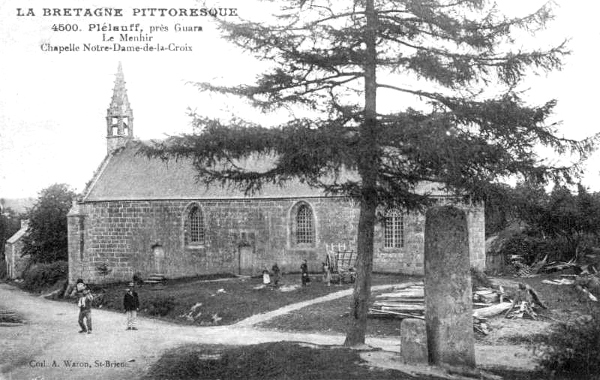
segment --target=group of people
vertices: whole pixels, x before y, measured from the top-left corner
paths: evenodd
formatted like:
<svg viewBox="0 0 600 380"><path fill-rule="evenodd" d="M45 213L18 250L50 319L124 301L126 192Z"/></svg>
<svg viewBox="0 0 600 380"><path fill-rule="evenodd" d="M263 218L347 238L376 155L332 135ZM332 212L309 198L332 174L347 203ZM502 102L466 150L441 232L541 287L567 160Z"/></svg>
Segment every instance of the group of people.
<svg viewBox="0 0 600 380"><path fill-rule="evenodd" d="M81 329L78 333L83 333L92 334L92 310L93 296L91 291L88 286L84 283L83 279L78 279L71 295L71 297L76 296L78 300L77 302L79 309L78 323ZM137 312L139 309L139 300L137 292L133 289L135 285L132 281L125 290L123 301L123 305L127 318L126 320L127 326L126 330L137 330L136 324L137 320Z"/></svg>
<svg viewBox="0 0 600 380"><path fill-rule="evenodd" d="M281 272L276 262L272 267L270 272L266 267L263 271L263 285L271 285L276 289L279 285L279 281L281 277ZM306 259L304 259L300 267L301 271L301 280L302 286L306 286L310 283L311 279L309 275L308 268L308 264ZM331 282L331 270L330 266L323 262L323 282L330 286Z"/></svg>
<svg viewBox="0 0 600 380"><path fill-rule="evenodd" d="M263 271L263 284L266 285L271 285L275 288L279 288L279 283L281 276L281 272L277 264L276 262L272 267L270 273L269 270L265 268Z"/></svg>

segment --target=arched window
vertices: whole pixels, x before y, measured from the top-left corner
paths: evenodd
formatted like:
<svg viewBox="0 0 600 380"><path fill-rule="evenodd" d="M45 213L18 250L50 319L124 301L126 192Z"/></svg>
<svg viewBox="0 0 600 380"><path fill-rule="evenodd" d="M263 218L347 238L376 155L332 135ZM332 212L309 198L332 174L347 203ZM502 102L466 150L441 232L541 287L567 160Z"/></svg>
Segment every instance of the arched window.
<svg viewBox="0 0 600 380"><path fill-rule="evenodd" d="M396 209L391 209L386 212L385 216L384 225L384 248L400 248L404 246L404 221L403 214L400 210Z"/></svg>
<svg viewBox="0 0 600 380"><path fill-rule="evenodd" d="M311 209L307 204L303 204L298 207L296 215L296 244L310 244L314 243L314 231L313 214Z"/></svg>
<svg viewBox="0 0 600 380"><path fill-rule="evenodd" d="M205 245L205 232L204 219L202 211L198 204L193 204L188 207L186 215L185 226L185 245Z"/></svg>

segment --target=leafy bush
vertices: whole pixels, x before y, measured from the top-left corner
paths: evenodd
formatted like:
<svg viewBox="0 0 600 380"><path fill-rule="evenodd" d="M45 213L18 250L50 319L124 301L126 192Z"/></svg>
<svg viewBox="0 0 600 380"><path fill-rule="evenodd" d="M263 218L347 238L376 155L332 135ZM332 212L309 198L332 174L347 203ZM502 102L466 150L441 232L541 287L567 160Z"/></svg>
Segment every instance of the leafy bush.
<svg viewBox="0 0 600 380"><path fill-rule="evenodd" d="M580 317L575 322L554 324L552 331L538 347L542 348L544 354L539 362L543 369L549 372L588 379L600 379L600 307L596 306L592 312L591 316Z"/></svg>
<svg viewBox="0 0 600 380"><path fill-rule="evenodd" d="M49 264L35 264L26 269L23 275L24 283L23 281L23 286L26 290L33 291L38 291L53 286L59 281L67 278L68 274L68 261L57 261Z"/></svg>
<svg viewBox="0 0 600 380"><path fill-rule="evenodd" d="M523 257L525 264L530 265L543 258L548 254L548 260L553 260L560 259L562 248L562 244L554 239L552 240L531 236L524 233L520 233L511 237L505 242L499 252L507 259L514 255Z"/></svg>
<svg viewBox="0 0 600 380"><path fill-rule="evenodd" d="M172 310L173 310L176 304L174 296L158 296L154 298L144 302L142 308L147 310L150 315L161 316L166 316Z"/></svg>

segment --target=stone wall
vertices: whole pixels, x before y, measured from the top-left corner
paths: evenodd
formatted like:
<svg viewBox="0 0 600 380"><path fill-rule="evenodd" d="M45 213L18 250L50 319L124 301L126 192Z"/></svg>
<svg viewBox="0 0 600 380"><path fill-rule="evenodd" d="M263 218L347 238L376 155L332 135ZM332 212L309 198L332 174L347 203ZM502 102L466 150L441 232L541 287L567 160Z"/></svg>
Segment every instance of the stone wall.
<svg viewBox="0 0 600 380"><path fill-rule="evenodd" d="M385 272L424 275L424 245L425 217L422 213L412 212L404 215L404 246L400 248L384 248L383 228L375 228L374 260L373 271L378 272ZM471 265L483 270L485 266L485 232L484 209L483 205L473 205L457 204L448 200L441 199L439 204L453 204L467 213L471 261Z"/></svg>
<svg viewBox="0 0 600 380"><path fill-rule="evenodd" d="M135 272L140 272L143 277L156 272L153 247L161 247L165 254L162 270L167 278L172 278L216 273L259 274L265 267L270 268L276 261L283 272L298 272L302 259L307 259L311 271L321 271L321 262L325 260L326 244L341 243L352 245L357 235L359 209L355 202L344 198L320 198L263 200L200 200L196 202L202 209L205 228L205 244L201 246L186 246L184 240L184 226L186 209L193 202L187 200L165 201L123 201L89 202L74 205L69 215L69 278L72 283L78 278L94 283L130 280ZM383 230L379 223L376 229L375 241L374 270L380 272L423 273L423 249L424 219L422 215L413 213L405 216L405 246L399 249L383 249ZM295 245L291 235L294 206L300 201L308 204L313 211L315 224L315 244ZM483 211L473 207L473 215L470 221L474 226L472 231L483 231ZM242 271L240 265L242 251L249 254L250 270ZM475 234L470 237L474 247L479 247L479 235ZM105 264L110 272L103 277L98 268ZM481 252L472 255L478 260L484 257L482 235Z"/></svg>
<svg viewBox="0 0 600 380"><path fill-rule="evenodd" d="M5 243L5 256L7 271L7 277L10 279L17 279L22 278L23 273L29 263L30 255L22 256L23 243L21 238L17 242L13 243Z"/></svg>

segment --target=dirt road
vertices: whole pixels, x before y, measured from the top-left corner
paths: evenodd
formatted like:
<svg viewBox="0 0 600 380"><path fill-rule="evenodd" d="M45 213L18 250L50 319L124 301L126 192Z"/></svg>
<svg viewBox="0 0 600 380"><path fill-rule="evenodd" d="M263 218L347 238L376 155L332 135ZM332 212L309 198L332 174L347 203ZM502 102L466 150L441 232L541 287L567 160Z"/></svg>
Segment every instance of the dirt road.
<svg viewBox="0 0 600 380"><path fill-rule="evenodd" d="M144 373L148 368L165 350L182 344L194 343L244 345L273 341L299 341L327 345L343 344L343 335L333 335L279 332L252 328L254 324L314 302L322 302L325 298L301 303L243 321L233 326L209 327L182 326L146 318L139 318L138 331L125 331L125 314L97 309L93 310L93 334L78 334L77 307L73 304L51 301L25 293L7 284L0 284L0 308L14 311L25 317L26 323L22 326L0 327L0 379L135 379ZM530 369L534 367L529 352L518 347L476 346L478 366L509 365L516 368ZM367 338L367 344L393 352L399 351L399 339ZM338 294L326 296L326 300L345 295L347 291Z"/></svg>

